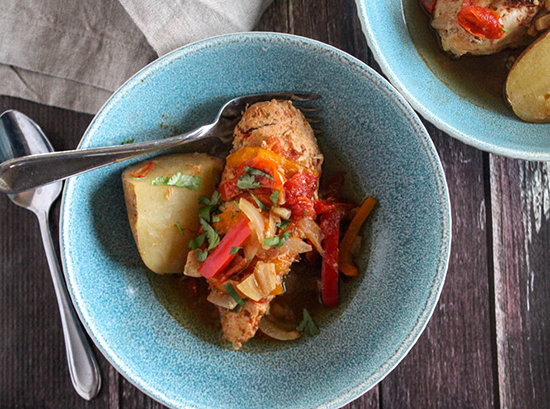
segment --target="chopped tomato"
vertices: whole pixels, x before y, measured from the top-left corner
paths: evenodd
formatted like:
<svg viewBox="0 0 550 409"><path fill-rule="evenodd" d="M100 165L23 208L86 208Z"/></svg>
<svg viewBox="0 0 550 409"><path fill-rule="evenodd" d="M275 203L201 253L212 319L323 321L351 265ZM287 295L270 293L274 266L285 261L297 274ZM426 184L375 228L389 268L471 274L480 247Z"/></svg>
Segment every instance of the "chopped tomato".
<svg viewBox="0 0 550 409"><path fill-rule="evenodd" d="M235 178L228 180L219 186L218 190L221 196L222 201L229 201L238 196L240 192L240 190L237 185L237 182L240 176Z"/></svg>
<svg viewBox="0 0 550 409"><path fill-rule="evenodd" d="M433 15L435 7L437 0L420 0L420 3L423 8L431 15Z"/></svg>
<svg viewBox="0 0 550 409"><path fill-rule="evenodd" d="M149 173L152 168L155 162L151 161L150 162L143 166L137 170L131 173L128 175L134 178L143 178Z"/></svg>
<svg viewBox="0 0 550 409"><path fill-rule="evenodd" d="M480 6L470 5L469 1L465 1L457 16L458 24L471 34L480 38L495 40L501 38L504 33L502 21L500 15L494 10Z"/></svg>
<svg viewBox="0 0 550 409"><path fill-rule="evenodd" d="M224 270L235 257L237 253L231 254L231 248L241 246L251 234L251 230L248 224L248 218L240 222L224 236L218 245L200 266L198 270L205 278L209 279L215 276Z"/></svg>
<svg viewBox="0 0 550 409"><path fill-rule="evenodd" d="M346 203L337 202L333 200L317 200L315 203L315 210L317 214L325 214L335 212L340 212L344 215L350 210L354 207L350 204Z"/></svg>
<svg viewBox="0 0 550 409"><path fill-rule="evenodd" d="M297 173L284 184L285 207L291 210L292 214L291 218L296 221L306 216L308 217L315 218L316 216L314 205L315 192L317 188L318 176L311 173Z"/></svg>

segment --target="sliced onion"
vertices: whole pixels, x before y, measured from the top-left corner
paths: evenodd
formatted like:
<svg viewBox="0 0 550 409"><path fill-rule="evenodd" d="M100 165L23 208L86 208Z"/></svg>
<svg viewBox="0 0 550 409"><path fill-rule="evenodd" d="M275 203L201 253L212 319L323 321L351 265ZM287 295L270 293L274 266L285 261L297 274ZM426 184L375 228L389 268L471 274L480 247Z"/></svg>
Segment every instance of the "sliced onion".
<svg viewBox="0 0 550 409"><path fill-rule="evenodd" d="M245 258L247 261L247 263L250 263L252 259L256 256L261 247L260 243L256 235L251 235L244 245L243 251L244 253Z"/></svg>
<svg viewBox="0 0 550 409"><path fill-rule="evenodd" d="M206 300L215 305L232 310L237 306L237 302L228 294L214 287L208 296Z"/></svg>
<svg viewBox="0 0 550 409"><path fill-rule="evenodd" d="M291 216L291 210L287 209L288 208L277 207L273 207L271 210L271 212L280 217L284 219L289 219Z"/></svg>
<svg viewBox="0 0 550 409"><path fill-rule="evenodd" d="M187 276L194 277L202 277L202 276L198 269L200 265L200 264L196 257L195 251L190 251L188 254L187 261L184 268L183 274Z"/></svg>
<svg viewBox="0 0 550 409"><path fill-rule="evenodd" d="M258 261L255 267L254 273L256 281L261 289L262 293L266 296L270 294L277 286L277 275L274 263L267 263L262 261Z"/></svg>
<svg viewBox="0 0 550 409"><path fill-rule="evenodd" d="M271 212L269 213L268 226L269 226L267 231L266 232L265 236L268 237L274 237L277 229L277 224L280 220L280 217Z"/></svg>
<svg viewBox="0 0 550 409"><path fill-rule="evenodd" d="M237 285L238 290L242 292L246 296L251 299L255 301L261 300L264 296L255 278L254 273L251 273L247 278Z"/></svg>
<svg viewBox="0 0 550 409"><path fill-rule="evenodd" d="M259 243L263 243L265 238L264 229L264 219L258 209L251 203L242 197L239 202L239 207L243 213L247 216L250 222L250 227L256 234L258 238Z"/></svg>
<svg viewBox="0 0 550 409"><path fill-rule="evenodd" d="M266 335L274 339L282 341L288 341L295 340L301 337L301 335L298 331L292 330L294 331L288 331L283 329L270 321L264 317L259 324L259 329Z"/></svg>
<svg viewBox="0 0 550 409"><path fill-rule="evenodd" d="M270 293L277 287L277 275L274 263L267 263L262 261L258 261L252 274L250 274L247 278L237 285L237 288L246 296L256 301L258 301L270 295Z"/></svg>
<svg viewBox="0 0 550 409"><path fill-rule="evenodd" d="M298 254L305 253L312 251L312 246L297 238L291 237L279 248L281 254L287 254L294 255Z"/></svg>
<svg viewBox="0 0 550 409"><path fill-rule="evenodd" d="M319 253L319 254L323 255L323 249L321 244L324 236L318 224L312 220L308 218L303 218L298 222L298 226L309 240L311 241L313 245Z"/></svg>

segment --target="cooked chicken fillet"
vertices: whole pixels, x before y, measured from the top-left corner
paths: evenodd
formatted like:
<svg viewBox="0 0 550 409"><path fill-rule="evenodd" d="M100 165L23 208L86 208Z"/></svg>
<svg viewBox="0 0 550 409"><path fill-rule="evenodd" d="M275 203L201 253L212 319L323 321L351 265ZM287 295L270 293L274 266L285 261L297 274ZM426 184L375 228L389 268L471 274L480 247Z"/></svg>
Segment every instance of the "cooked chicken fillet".
<svg viewBox="0 0 550 409"><path fill-rule="evenodd" d="M233 154L246 147L257 146L274 152L293 162L298 163L313 174L320 175L323 156L320 151L313 131L302 112L295 108L290 101L279 102L275 100L268 102L261 102L253 105L245 111L241 120L234 130ZM254 337L263 316L268 312L270 303L274 296L269 296L258 301L246 299L245 306L232 311L221 307L219 309L224 339L232 343L237 350L243 343ZM255 258L268 262L275 262L279 283L282 282L282 277L288 273L291 265L295 260L295 256L280 255L273 249L261 249ZM236 169L227 166L222 175L222 184L235 176ZM231 201L227 201L221 208L225 211L229 209L237 211L237 206ZM293 232L294 237L303 238L303 234L298 229ZM317 186L314 186L314 194L317 198Z"/></svg>
<svg viewBox="0 0 550 409"><path fill-rule="evenodd" d="M474 0L472 4L495 10L500 16L505 31L500 39L492 40L481 38L471 34L458 24L457 16L462 7L463 0L437 0L433 16L432 26L439 34L443 49L457 56L461 56L468 53L475 55L486 55L496 53L506 48L513 48L527 45L534 40L528 33L528 29L533 19L544 6L542 1L536 5L527 0Z"/></svg>

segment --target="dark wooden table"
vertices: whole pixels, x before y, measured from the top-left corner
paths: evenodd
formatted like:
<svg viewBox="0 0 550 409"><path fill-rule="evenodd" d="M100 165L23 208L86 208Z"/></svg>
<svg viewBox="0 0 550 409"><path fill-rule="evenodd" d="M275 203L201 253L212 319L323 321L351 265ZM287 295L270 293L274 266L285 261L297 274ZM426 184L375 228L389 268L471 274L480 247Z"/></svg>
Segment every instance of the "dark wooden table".
<svg viewBox="0 0 550 409"><path fill-rule="evenodd" d="M453 237L451 260L443 293L434 314L421 338L401 364L377 386L349 405L348 408L550 408L550 164L508 159L479 151L453 139L425 123L440 155L446 173L452 203ZM83 401L72 388L67 368L60 321L37 223L33 214L10 203L6 196L0 195L0 202L0 390L0 408L159 408L163 406L144 395L119 374L96 349L103 377L103 387L98 397L90 402ZM260 22L258 30L284 32L310 37L337 46L378 69L363 36L353 0L275 0ZM57 150L75 148L92 116L54 108L9 97L0 97L0 111L11 108L26 113L40 124ZM58 202L51 220L58 221L59 207Z"/></svg>

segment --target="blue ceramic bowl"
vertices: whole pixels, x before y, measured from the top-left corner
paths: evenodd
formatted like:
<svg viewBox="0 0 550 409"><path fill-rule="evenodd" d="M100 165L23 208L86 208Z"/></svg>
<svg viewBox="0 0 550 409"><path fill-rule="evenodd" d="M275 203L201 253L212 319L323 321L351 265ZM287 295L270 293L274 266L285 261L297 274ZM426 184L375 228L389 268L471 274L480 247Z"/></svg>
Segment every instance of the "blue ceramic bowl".
<svg viewBox="0 0 550 409"><path fill-rule="evenodd" d="M486 151L515 158L550 161L550 124L532 124L521 121L505 103L501 81L493 82L494 77L500 75L504 81L506 74L504 65L497 56L483 59L483 67L471 60L453 61L440 51L435 34L430 30L428 18L421 9L418 0L399 0L386 2L363 0L356 0L359 14L371 50L385 75L419 113L443 131L464 142ZM485 77L478 74L485 70L491 74Z"/></svg>
<svg viewBox="0 0 550 409"><path fill-rule="evenodd" d="M67 181L62 205L61 248L68 286L79 314L92 339L117 370L148 395L169 406L206 408L339 407L359 396L380 381L401 360L416 341L432 313L444 281L450 248L450 210L445 178L434 147L416 114L387 82L361 62L335 48L307 39L283 34L251 33L213 38L176 50L143 69L118 90L93 120L79 147L83 148L116 145L134 137L137 141L160 138L210 122L223 102L240 95L266 92L295 90L320 93L325 136L319 139L329 167L344 169L348 172L347 192L357 202L369 194L380 202L363 231L365 237L360 262L360 277L348 287L342 305L320 320L321 335L288 343L252 341L240 352L231 351L200 325L192 315L178 309L175 300L152 273L147 274L133 241L126 215L120 175L127 162L90 172Z"/></svg>

